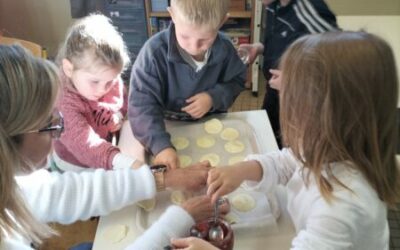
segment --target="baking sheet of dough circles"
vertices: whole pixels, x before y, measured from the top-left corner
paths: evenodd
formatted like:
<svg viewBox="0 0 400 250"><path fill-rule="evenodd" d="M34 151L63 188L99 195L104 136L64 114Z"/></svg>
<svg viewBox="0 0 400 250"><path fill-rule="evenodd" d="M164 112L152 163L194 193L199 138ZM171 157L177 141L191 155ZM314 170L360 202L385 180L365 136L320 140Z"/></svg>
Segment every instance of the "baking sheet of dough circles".
<svg viewBox="0 0 400 250"><path fill-rule="evenodd" d="M119 224L118 225L114 225L107 228L106 229L103 235L106 240L111 242L112 243L117 243L123 240L126 236L128 232L128 226Z"/></svg>
<svg viewBox="0 0 400 250"><path fill-rule="evenodd" d="M229 153L235 154L244 151L245 147L245 145L239 140L232 140L234 141L229 141L224 145L224 149Z"/></svg>
<svg viewBox="0 0 400 250"><path fill-rule="evenodd" d="M201 162L206 160L209 161L211 166L213 166L213 167L218 165L220 161L220 156L214 153L211 153L203 155L200 159Z"/></svg>
<svg viewBox="0 0 400 250"><path fill-rule="evenodd" d="M205 136L198 137L196 141L198 147L199 146L201 148L209 148L215 145L216 141L214 137L209 135L203 135Z"/></svg>
<svg viewBox="0 0 400 250"><path fill-rule="evenodd" d="M212 134L218 134L222 131L223 127L223 126L222 122L218 119L216 117L205 122L204 127L204 129L207 133Z"/></svg>
<svg viewBox="0 0 400 250"><path fill-rule="evenodd" d="M238 130L237 129L228 127L228 128L223 129L220 135L220 137L224 140L230 141L233 140L237 139L239 136L240 135Z"/></svg>
<svg viewBox="0 0 400 250"><path fill-rule="evenodd" d="M184 168L189 166L192 162L192 157L191 157L187 155L180 155L178 156L179 158L181 168Z"/></svg>
<svg viewBox="0 0 400 250"><path fill-rule="evenodd" d="M256 207L256 202L254 198L251 195L243 193L242 193L234 195L231 199L231 203L234 208L240 212L246 212L250 211Z"/></svg>
<svg viewBox="0 0 400 250"><path fill-rule="evenodd" d="M171 140L171 142L177 150L182 150L188 147L189 145L189 141L186 137L180 136L178 137L173 137Z"/></svg>

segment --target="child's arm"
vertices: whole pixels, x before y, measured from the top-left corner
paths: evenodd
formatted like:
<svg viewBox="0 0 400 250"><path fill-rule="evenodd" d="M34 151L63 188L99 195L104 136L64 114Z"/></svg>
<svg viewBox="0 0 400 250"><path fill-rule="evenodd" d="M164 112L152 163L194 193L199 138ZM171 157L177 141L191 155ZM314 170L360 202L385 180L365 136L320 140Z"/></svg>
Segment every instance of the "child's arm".
<svg viewBox="0 0 400 250"><path fill-rule="evenodd" d="M249 188L259 190L263 192L268 192L274 189L277 184L281 184L285 185L290 179L299 163L294 157L290 149L285 148L283 150L261 155L251 155L246 158L247 161L238 163L231 167L219 168L214 168L210 170L207 182L209 186L207 193L208 195L212 195L213 201L225 194L232 192L243 182Z"/></svg>
<svg viewBox="0 0 400 250"><path fill-rule="evenodd" d="M230 193L239 187L244 180L260 181L263 175L263 171L261 166L258 162L253 160L254 161L246 161L234 164L236 165L217 168L214 168L209 171L207 182L208 186L207 194L212 196L212 201L214 202L220 197L226 194Z"/></svg>
<svg viewBox="0 0 400 250"><path fill-rule="evenodd" d="M150 57L149 55L145 55L146 50L142 53L140 53L132 69L129 93L128 116L131 125L132 131L137 140L149 151L154 155L156 155L165 149L174 147L170 141L170 134L165 130L164 115L163 98L166 87L151 69L152 60L146 57Z"/></svg>
<svg viewBox="0 0 400 250"><path fill-rule="evenodd" d="M83 166L94 168L113 169L113 158L121 151L109 142L99 136L90 125L84 114L91 111L83 106L81 102L76 102L73 96L63 96L63 98L58 106L60 111L63 113L65 130L59 140L55 142L55 149L57 154L64 160L68 162L67 158L71 156Z"/></svg>

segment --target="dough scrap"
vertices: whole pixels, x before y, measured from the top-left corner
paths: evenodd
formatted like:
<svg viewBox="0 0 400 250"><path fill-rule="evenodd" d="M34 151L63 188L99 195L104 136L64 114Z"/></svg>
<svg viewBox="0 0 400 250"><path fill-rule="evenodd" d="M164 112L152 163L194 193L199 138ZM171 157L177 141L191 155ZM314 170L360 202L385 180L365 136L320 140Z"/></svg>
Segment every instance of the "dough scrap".
<svg viewBox="0 0 400 250"><path fill-rule="evenodd" d="M173 137L171 140L171 142L174 146L176 149L177 150L182 150L188 147L189 145L189 140L185 137Z"/></svg>
<svg viewBox="0 0 400 250"><path fill-rule="evenodd" d="M237 140L227 142L224 146L224 149L229 153L233 153L233 154L242 152L245 148L244 144L241 141Z"/></svg>
<svg viewBox="0 0 400 250"><path fill-rule="evenodd" d="M172 203L176 204L177 205L181 205L186 199L186 198L183 192L178 190L171 192L171 196L170 198Z"/></svg>
<svg viewBox="0 0 400 250"><path fill-rule="evenodd" d="M214 153L211 153L203 155L200 159L201 162L206 160L210 162L211 166L217 166L219 164L220 160L220 156Z"/></svg>
<svg viewBox="0 0 400 250"><path fill-rule="evenodd" d="M243 161L245 158L244 156L240 155L236 156L234 156L230 158L229 157L228 164L231 165L232 165L239 162Z"/></svg>
<svg viewBox="0 0 400 250"><path fill-rule="evenodd" d="M181 168L184 168L188 166L192 163L192 157L191 157L187 155L179 155L179 159Z"/></svg>
<svg viewBox="0 0 400 250"><path fill-rule="evenodd" d="M198 147L203 148L209 148L215 145L215 141L214 137L213 137L209 135L204 135L206 136L202 136L198 138L197 138L196 142L198 146Z"/></svg>
<svg viewBox="0 0 400 250"><path fill-rule="evenodd" d="M107 228L106 229L103 234L105 239L113 243L117 243L123 240L126 236L128 232L128 226L119 224L118 225L114 225Z"/></svg>
<svg viewBox="0 0 400 250"><path fill-rule="evenodd" d="M224 219L230 224L234 224L238 222L239 220L239 218L235 215L232 213L227 213L229 214L225 215Z"/></svg>
<svg viewBox="0 0 400 250"><path fill-rule="evenodd" d="M156 203L156 199L154 197L153 199L143 200L138 202L137 205L142 208L147 212L152 211L154 208Z"/></svg>
<svg viewBox="0 0 400 250"><path fill-rule="evenodd" d="M219 119L214 118L205 122L204 127L205 131L210 134L216 134L220 133L223 128L223 124L222 123Z"/></svg>
<svg viewBox="0 0 400 250"><path fill-rule="evenodd" d="M250 195L249 194L241 193L242 194L237 194L232 197L231 199L231 203L234 208L240 212L246 212L250 211L255 208L256 204L256 202L254 198Z"/></svg>
<svg viewBox="0 0 400 250"><path fill-rule="evenodd" d="M238 138L240 134L238 130L234 128L227 128L223 129L223 130L220 135L222 139L227 140L229 141L234 140Z"/></svg>

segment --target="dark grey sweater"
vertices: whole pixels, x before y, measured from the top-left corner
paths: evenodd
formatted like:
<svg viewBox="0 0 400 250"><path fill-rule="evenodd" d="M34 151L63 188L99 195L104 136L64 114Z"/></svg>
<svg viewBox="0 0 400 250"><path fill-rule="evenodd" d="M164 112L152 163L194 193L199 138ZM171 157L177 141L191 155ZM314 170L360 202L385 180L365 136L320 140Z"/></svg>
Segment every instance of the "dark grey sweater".
<svg viewBox="0 0 400 250"><path fill-rule="evenodd" d="M241 61L229 38L220 32L211 48L211 52L207 64L197 73L181 56L178 50L173 23L168 29L155 35L148 40L141 50L132 68L129 98L128 115L134 135L145 147L149 151L155 155L167 147L172 147L170 136L165 129L164 118L165 113L176 112L180 116L186 117L180 110L186 105L185 100L194 95L206 91L212 97L213 106L210 112L225 112L231 106L235 99L244 88L246 77L246 67Z"/></svg>

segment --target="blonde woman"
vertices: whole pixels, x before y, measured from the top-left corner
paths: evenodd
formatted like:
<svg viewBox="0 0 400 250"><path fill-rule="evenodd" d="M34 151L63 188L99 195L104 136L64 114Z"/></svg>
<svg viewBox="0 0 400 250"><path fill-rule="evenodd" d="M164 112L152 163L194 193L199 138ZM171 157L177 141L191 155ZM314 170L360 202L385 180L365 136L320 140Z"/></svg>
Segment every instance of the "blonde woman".
<svg viewBox="0 0 400 250"><path fill-rule="evenodd" d="M205 185L208 167L203 164L179 170L166 170L156 178L148 166L143 165L136 169L127 168L111 171L99 170L79 174L74 172L61 173L55 172L51 173L42 168L45 164L51 145L51 141L60 137L64 127L62 114L54 110L54 105L58 96L59 86L56 68L49 62L34 57L19 46L0 46L0 201L0 249L31 249L31 243L40 244L42 239L51 236L54 232L44 223L49 222L69 223L79 220L84 220L94 216L103 215L140 200L152 198L156 192L156 188L160 190L166 187L197 190ZM173 206L166 212L171 219L176 212L189 216L189 223L194 223L194 220L206 218L212 214L212 206L209 198L202 196L185 202L181 207ZM189 181L187 175L191 176Z"/></svg>
<svg viewBox="0 0 400 250"><path fill-rule="evenodd" d="M386 42L371 34L360 32L335 32L307 36L296 41L285 53L282 60L281 118L284 142L288 148L263 155L251 155L245 161L228 168L217 168L210 170L208 180L208 194L216 198L232 191L245 180L249 187L267 192L277 184L285 185L288 193L288 211L298 233L292 242L292 249L300 250L323 249L361 249L366 250L389 249L389 231L387 219L387 206L394 206L400 199L399 170L395 163L396 145L398 138L396 124L396 109L398 98L398 83L393 52Z"/></svg>

